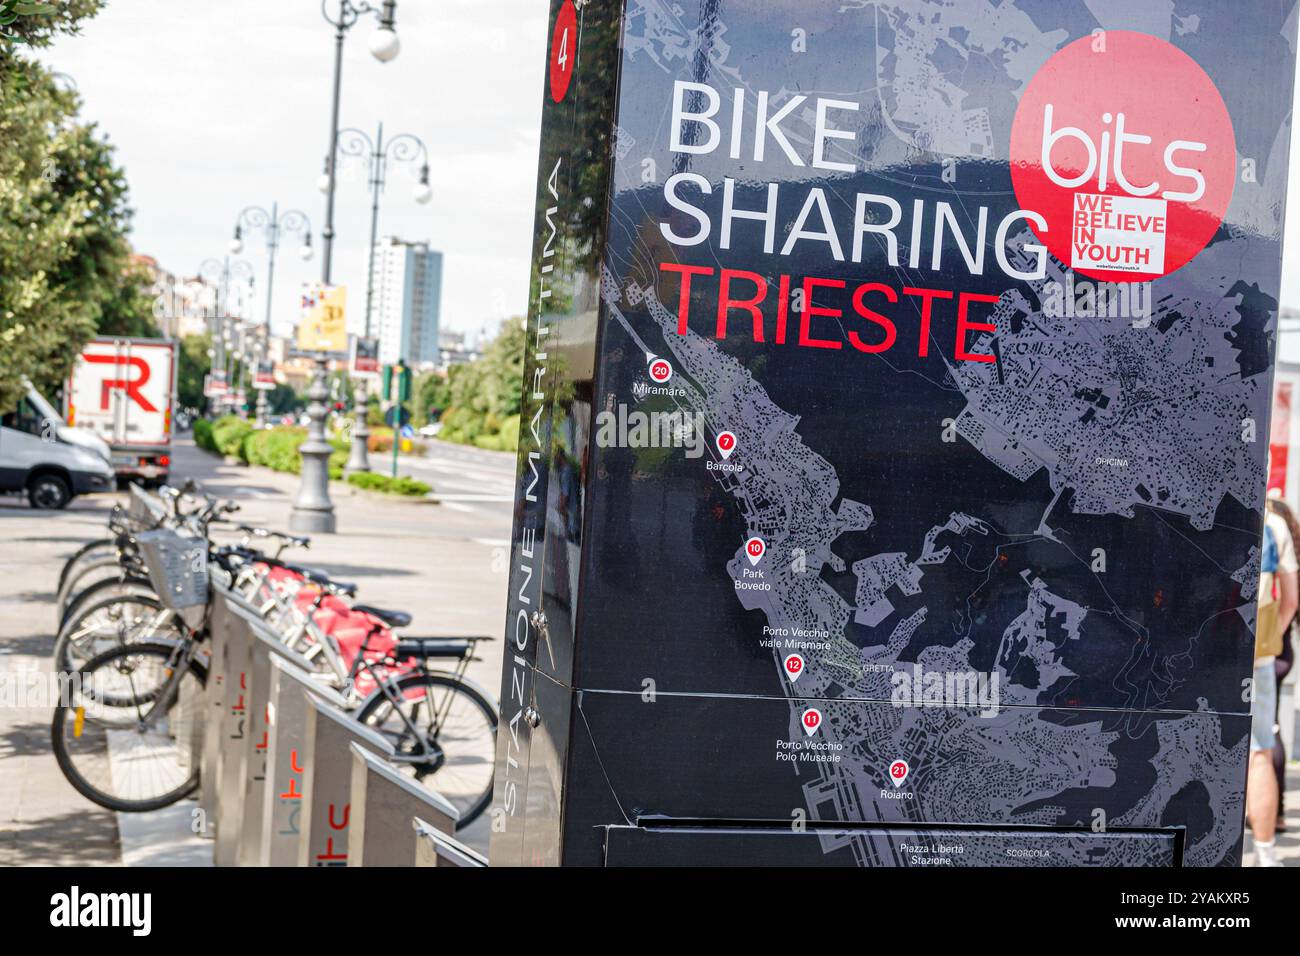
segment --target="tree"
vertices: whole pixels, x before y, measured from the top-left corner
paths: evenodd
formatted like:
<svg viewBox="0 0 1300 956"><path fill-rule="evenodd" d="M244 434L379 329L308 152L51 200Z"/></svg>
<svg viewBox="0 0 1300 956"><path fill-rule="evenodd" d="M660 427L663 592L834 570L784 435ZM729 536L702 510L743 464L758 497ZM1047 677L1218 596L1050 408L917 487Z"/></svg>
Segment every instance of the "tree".
<svg viewBox="0 0 1300 956"><path fill-rule="evenodd" d="M18 54L20 45L43 46L55 32L74 32L80 20L99 10L99 0L70 0L48 14L20 14L10 23L0 25L0 85L0 408L9 408L22 391L22 378L30 378L42 391L53 392L66 377L79 350L105 324L110 328L152 328L148 298L129 269L129 248L126 239L131 214L124 175L113 159L113 151L93 125L76 122L79 100L76 93L61 87L48 70Z"/></svg>
<svg viewBox="0 0 1300 956"><path fill-rule="evenodd" d="M152 279L147 269L134 264L128 266L105 291L106 297L101 306L101 312L96 331L98 335L109 335L139 337L159 337L161 333L153 317L153 305L155 298L152 289Z"/></svg>
<svg viewBox="0 0 1300 956"><path fill-rule="evenodd" d="M78 33L81 22L94 16L103 5L104 0L64 0L41 2L29 2L25 0L0 0L0 58L8 54L17 46L42 47L47 45L57 33Z"/></svg>
<svg viewBox="0 0 1300 956"><path fill-rule="evenodd" d="M288 385L281 383L277 383L274 389L268 393L268 408L271 415L280 416L292 412L296 413L306 405L304 399Z"/></svg>
<svg viewBox="0 0 1300 956"><path fill-rule="evenodd" d="M177 382L178 402L183 407L202 409L205 403L203 392L204 377L211 371L211 360L209 353L211 346L211 336L206 334L186 336L180 342Z"/></svg>
<svg viewBox="0 0 1300 956"><path fill-rule="evenodd" d="M418 427L437 420L451 402L451 388L450 381L460 366L454 366L445 374L435 371L424 373L417 377L414 389L415 398L413 412L413 423Z"/></svg>
<svg viewBox="0 0 1300 956"><path fill-rule="evenodd" d="M449 403L442 418L444 428L439 434L448 441L471 443L490 448L514 448L523 394L523 366L526 337L524 318L516 316L506 320L497 336L486 347L481 358L468 364L456 367L448 380Z"/></svg>

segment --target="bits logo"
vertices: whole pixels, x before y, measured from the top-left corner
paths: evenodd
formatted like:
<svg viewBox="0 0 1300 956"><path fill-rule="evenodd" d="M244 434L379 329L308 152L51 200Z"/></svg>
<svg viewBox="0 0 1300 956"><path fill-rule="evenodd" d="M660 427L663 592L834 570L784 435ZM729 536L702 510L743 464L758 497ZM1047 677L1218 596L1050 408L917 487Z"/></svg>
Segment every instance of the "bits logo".
<svg viewBox="0 0 1300 956"><path fill-rule="evenodd" d="M1229 114L1213 81L1191 57L1164 40L1133 31L1110 31L1076 40L1052 56L1029 82L1017 110L1011 136L1012 181L1019 205L1042 216L1042 224L1030 220L1034 233L1063 264L1093 278L1111 282L1143 281L1171 273L1195 257L1216 233L1227 210L1236 178L1236 143Z"/></svg>

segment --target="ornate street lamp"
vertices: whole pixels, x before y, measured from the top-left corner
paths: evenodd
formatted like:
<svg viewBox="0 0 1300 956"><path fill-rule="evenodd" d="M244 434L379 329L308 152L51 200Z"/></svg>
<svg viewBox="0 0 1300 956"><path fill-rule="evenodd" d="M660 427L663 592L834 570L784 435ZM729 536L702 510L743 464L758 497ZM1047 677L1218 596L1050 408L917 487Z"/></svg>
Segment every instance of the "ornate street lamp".
<svg viewBox="0 0 1300 956"><path fill-rule="evenodd" d="M239 259L232 261L228 255L221 260L207 258L199 265L198 274L201 279L215 286L217 290L217 301L211 325L212 339L212 368L225 370L225 327L230 315L229 292L232 278L251 287L254 283L254 269L248 262Z"/></svg>
<svg viewBox="0 0 1300 956"><path fill-rule="evenodd" d="M375 248L377 242L380 199L386 183L387 166L390 162L411 163L420 162L419 179L411 195L417 203L425 204L433 197L429 181L428 151L423 141L413 134L401 134L385 142L382 121L373 139L359 129L351 128L340 131L335 153L348 157L360 157L366 159L372 200L370 238L364 329L364 338L371 338L374 289ZM345 469L346 474L369 471L368 448L369 428L367 419L366 378L358 375L354 427L349 459Z"/></svg>
<svg viewBox="0 0 1300 956"><path fill-rule="evenodd" d="M244 249L243 232L245 228L262 231L268 254L268 262L265 325L267 332L262 339L260 362L265 361L271 325L275 259L282 231L299 234L303 240L298 252L304 261L309 261L313 256L310 221L305 214L297 210L290 210L280 214L277 203L273 203L272 210L268 213L263 207L249 206L239 213L229 250L236 255ZM267 397L264 390L259 390L256 406L256 423L259 428L266 426Z"/></svg>
<svg viewBox="0 0 1300 956"><path fill-rule="evenodd" d="M326 287L331 285L334 230L334 207L343 46L347 33L364 15L371 14L379 19L379 28L368 44L372 55L381 62L391 61L400 52L400 43L395 31L396 0L384 0L380 9L364 1L338 0L336 17L329 14L330 0L322 0L321 13L326 22L335 28L335 58L326 173L328 177L325 226L323 231L322 284ZM323 354L317 360L308 394L308 436L298 450L302 460L302 480L290 517L290 529L318 533L332 533L335 529L335 518L328 487L328 463L331 447L325 437L327 364Z"/></svg>

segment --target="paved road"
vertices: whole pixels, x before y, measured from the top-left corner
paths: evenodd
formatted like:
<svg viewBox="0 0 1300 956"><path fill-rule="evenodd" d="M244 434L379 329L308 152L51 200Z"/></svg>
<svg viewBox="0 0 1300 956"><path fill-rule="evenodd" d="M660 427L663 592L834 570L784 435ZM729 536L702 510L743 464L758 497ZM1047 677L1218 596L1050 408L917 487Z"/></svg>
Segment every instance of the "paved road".
<svg viewBox="0 0 1300 956"><path fill-rule="evenodd" d="M513 499L515 455L450 444L432 440L424 457L399 456L399 474L407 474L433 484L435 497L449 510L505 517L508 538ZM372 455L372 469L389 473L392 458Z"/></svg>
<svg viewBox="0 0 1300 956"><path fill-rule="evenodd" d="M495 699L499 693L511 511L508 499L515 456L433 442L427 460L404 459L399 470L430 482L449 498L445 503L417 502L366 493L342 483L331 484L338 520L338 534L318 537L296 559L359 585L358 601L411 612L409 635L478 634L494 637L468 674ZM123 822L79 797L63 779L48 748L49 709L0 707L0 864L110 863L149 858L131 843L141 831L159 836L167 821L156 821L152 831L139 818ZM76 499L65 512L33 512L22 499L0 497L0 634L0 676L46 668L53 639L53 596L62 562L84 541L100 536L115 495ZM174 481L193 476L210 493L240 501L236 521L285 529L298 477L228 464L182 440L174 447ZM470 843L486 850L488 830L486 818L464 835ZM233 532L214 534L214 539L234 538Z"/></svg>

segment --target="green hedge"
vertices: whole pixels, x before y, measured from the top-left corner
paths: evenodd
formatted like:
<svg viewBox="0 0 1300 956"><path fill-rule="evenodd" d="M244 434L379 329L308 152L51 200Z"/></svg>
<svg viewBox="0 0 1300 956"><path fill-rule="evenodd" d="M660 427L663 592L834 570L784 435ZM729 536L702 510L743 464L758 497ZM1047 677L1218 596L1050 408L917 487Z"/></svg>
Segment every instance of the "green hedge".
<svg viewBox="0 0 1300 956"><path fill-rule="evenodd" d="M213 423L204 421L196 422L194 430L196 444L208 450L238 458L244 463L260 465L281 472L296 474L301 472L301 459L297 449L306 437L306 429L282 426L259 430L251 423L236 416L226 416ZM329 474L331 479L341 479L349 451L345 442L333 438L330 442L332 449L329 461Z"/></svg>
<svg viewBox="0 0 1300 956"><path fill-rule="evenodd" d="M306 439L305 429L284 427L254 431L244 437L239 454L246 463L264 466L280 472L299 473L301 469L301 459L298 453L298 446Z"/></svg>
<svg viewBox="0 0 1300 956"><path fill-rule="evenodd" d="M500 420L491 415L479 417L469 410L454 408L448 410L441 420L443 426L437 434L439 440L462 444L470 444L485 449L513 452L517 449L521 424L519 414L510 415Z"/></svg>
<svg viewBox="0 0 1300 956"><path fill-rule="evenodd" d="M241 448L244 438L254 430L253 424L236 416L226 416L213 423L213 438L216 450L221 454L236 457L242 457Z"/></svg>
<svg viewBox="0 0 1300 956"><path fill-rule="evenodd" d="M193 437L197 446L206 450L213 452L217 451L213 435L213 424L206 419L198 418L193 424Z"/></svg>
<svg viewBox="0 0 1300 956"><path fill-rule="evenodd" d="M349 475L346 481L360 488L413 497L423 497L431 491L431 486L424 482L404 476L394 477L374 472L362 472Z"/></svg>
<svg viewBox="0 0 1300 956"><path fill-rule="evenodd" d="M258 430L250 423L235 416L227 416L212 424L203 419L194 424L195 443L208 450L238 458L247 464L264 466L276 471L297 474L301 472L301 457L297 449L306 438L306 429L283 426ZM433 489L427 483L404 476L395 478L373 472L353 474L347 480L357 487L410 497L423 497ZM350 451L348 444L342 438L330 438L331 451L329 462L330 479L341 479ZM517 441L518 420L516 416L515 427Z"/></svg>

